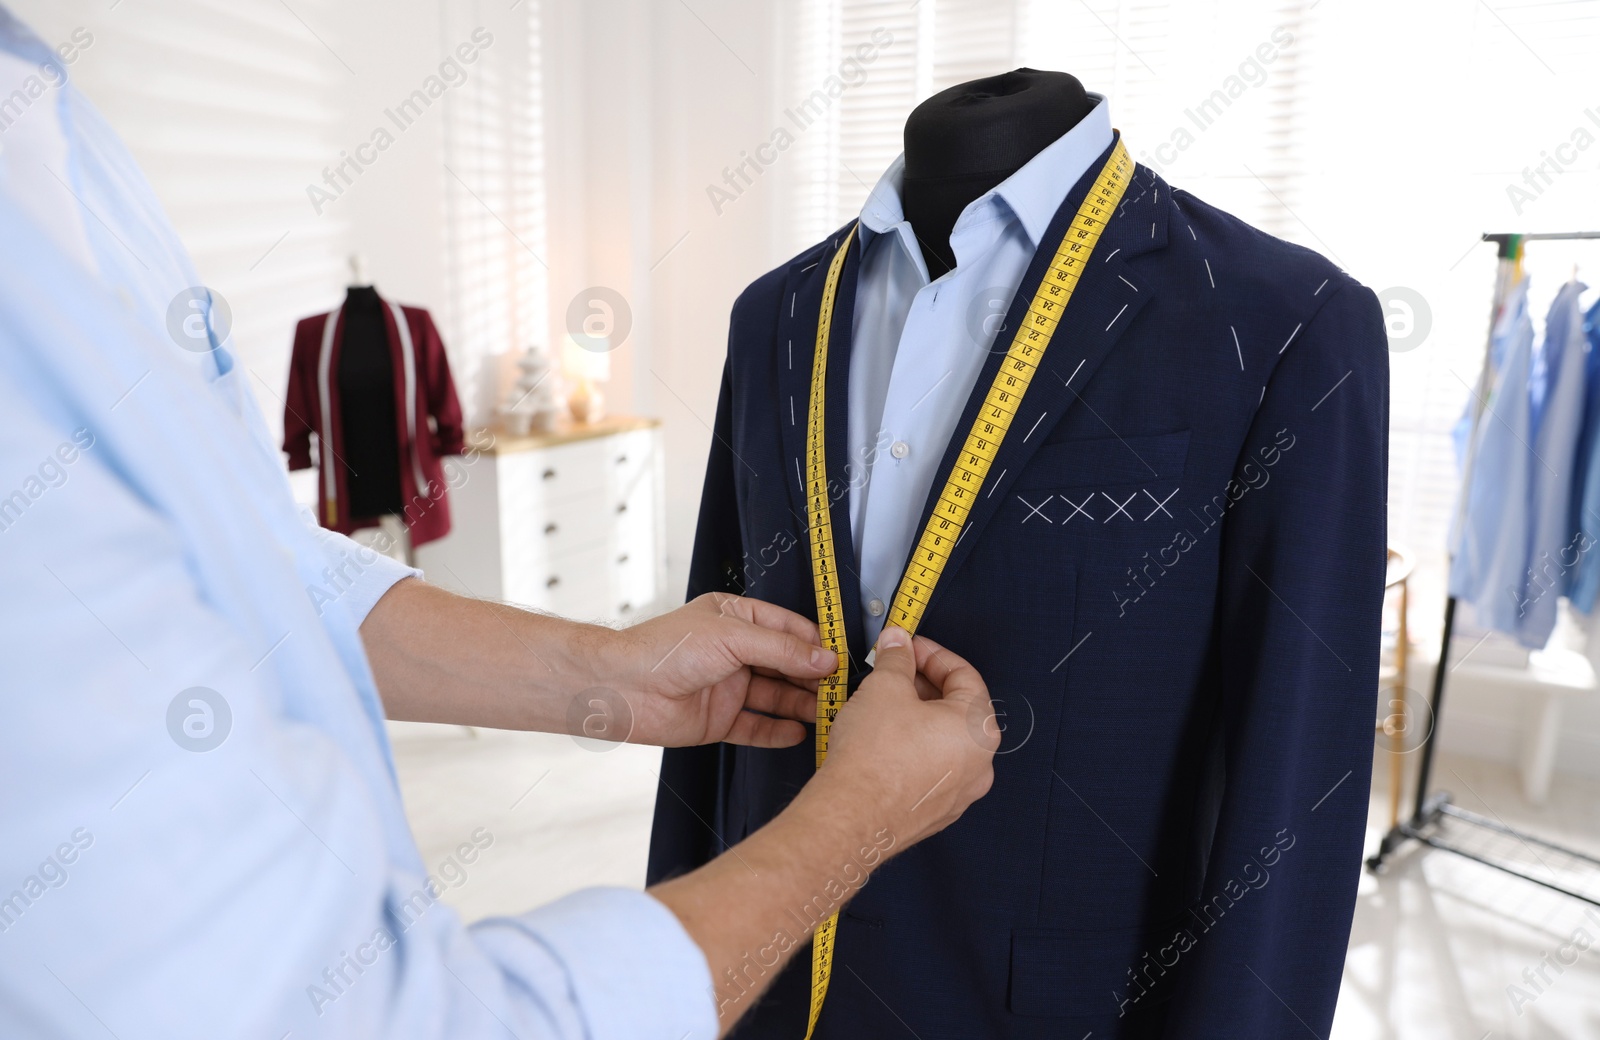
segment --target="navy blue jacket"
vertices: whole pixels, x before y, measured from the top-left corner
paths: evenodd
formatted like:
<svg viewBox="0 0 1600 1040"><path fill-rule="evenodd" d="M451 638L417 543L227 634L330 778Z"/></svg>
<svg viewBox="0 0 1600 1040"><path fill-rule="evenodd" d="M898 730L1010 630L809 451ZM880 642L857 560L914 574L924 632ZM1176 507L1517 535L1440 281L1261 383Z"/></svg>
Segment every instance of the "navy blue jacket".
<svg viewBox="0 0 1600 1040"><path fill-rule="evenodd" d="M1368 801L1384 571L1388 387L1386 340L1376 296L1318 254L1269 236L1167 184L1142 165L1092 256L919 629L969 659L985 678L1007 725L991 791L950 828L888 862L845 908L818 1040L913 1036L926 1040L1159 1038L1192 1040L1326 1036L1333 1016L1355 899ZM808 385L822 281L841 232L753 283L736 301L688 592L736 591L815 617L801 483ZM811 742L779 751L717 745L666 752L650 854L651 882L698 866L774 817L814 771ZM851 244L831 337L826 448L839 495L832 510L853 657L865 652L859 597L852 594L846 446L848 353L860 246ZM799 1040L806 1030L810 946L801 950L736 1035ZM1013 329L1105 156L1069 192L1006 317ZM1002 357L997 348L978 380L939 472L946 473Z"/></svg>

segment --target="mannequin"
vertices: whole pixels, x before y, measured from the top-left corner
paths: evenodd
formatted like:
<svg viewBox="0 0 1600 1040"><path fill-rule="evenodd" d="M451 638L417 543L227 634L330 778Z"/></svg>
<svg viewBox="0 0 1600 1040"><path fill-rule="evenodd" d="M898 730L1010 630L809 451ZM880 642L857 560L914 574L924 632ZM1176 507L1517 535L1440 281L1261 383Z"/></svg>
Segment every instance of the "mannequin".
<svg viewBox="0 0 1600 1040"><path fill-rule="evenodd" d="M447 535L451 528L443 459L465 452L463 417L442 339L427 309L389 301L374 289L361 255L351 256L346 295L333 310L303 317L296 323L284 404L284 447L291 471L317 467L317 521L326 528L347 534L380 526L406 551Z"/></svg>
<svg viewBox="0 0 1600 1040"><path fill-rule="evenodd" d="M370 519L403 511L392 354L388 343L382 302L366 272L364 257L358 253L350 257L351 280L342 310L344 324L337 376L340 411L345 432L344 457L351 515Z"/></svg>
<svg viewBox="0 0 1600 1040"><path fill-rule="evenodd" d="M1003 181L1047 146L1077 125L1096 105L1077 78L1067 73L1024 68L947 88L924 101L908 117L904 133L905 168L902 192L904 213L921 244L930 279L936 279L955 267L955 258L949 242L951 230L966 205Z"/></svg>

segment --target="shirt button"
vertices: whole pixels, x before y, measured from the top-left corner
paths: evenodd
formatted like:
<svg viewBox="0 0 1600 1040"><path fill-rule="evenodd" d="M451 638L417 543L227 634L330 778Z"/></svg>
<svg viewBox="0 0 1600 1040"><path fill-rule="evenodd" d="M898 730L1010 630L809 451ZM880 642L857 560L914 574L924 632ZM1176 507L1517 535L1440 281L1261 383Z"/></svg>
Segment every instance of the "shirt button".
<svg viewBox="0 0 1600 1040"><path fill-rule="evenodd" d="M868 611L873 617L881 616L885 610L885 605L881 599L874 598L868 602Z"/></svg>
<svg viewBox="0 0 1600 1040"><path fill-rule="evenodd" d="M890 451L892 456L897 459L903 459L910 453L910 447L905 441L897 441L892 444Z"/></svg>

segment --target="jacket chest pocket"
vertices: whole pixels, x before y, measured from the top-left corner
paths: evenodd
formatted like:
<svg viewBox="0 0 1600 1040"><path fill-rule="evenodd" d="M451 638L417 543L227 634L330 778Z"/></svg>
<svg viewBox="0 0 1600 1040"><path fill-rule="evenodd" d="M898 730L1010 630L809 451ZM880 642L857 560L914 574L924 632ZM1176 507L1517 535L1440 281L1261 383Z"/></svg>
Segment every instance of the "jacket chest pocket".
<svg viewBox="0 0 1600 1040"><path fill-rule="evenodd" d="M1016 481L1010 506L1020 514L1020 523L1043 528L1047 526L1094 535L1110 535L1127 526L1173 518L1172 506L1183 479L1191 432L1182 430L1165 434L1055 441L1043 444Z"/></svg>
<svg viewBox="0 0 1600 1040"><path fill-rule="evenodd" d="M1016 490L1074 490L1082 488L1111 488L1174 483L1183 476L1189 447L1190 431L1186 429L1164 434L1070 440L1048 441L1037 451L1016 481Z"/></svg>

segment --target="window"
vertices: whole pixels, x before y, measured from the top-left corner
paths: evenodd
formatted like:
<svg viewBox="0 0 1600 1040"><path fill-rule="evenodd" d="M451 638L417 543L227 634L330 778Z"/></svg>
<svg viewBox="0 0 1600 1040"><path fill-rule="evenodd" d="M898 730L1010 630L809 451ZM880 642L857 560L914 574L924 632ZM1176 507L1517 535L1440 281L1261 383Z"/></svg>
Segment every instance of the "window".
<svg viewBox="0 0 1600 1040"><path fill-rule="evenodd" d="M793 209L795 249L815 242L856 215L879 177L900 152L905 119L918 102L938 90L969 79L1005 71L1015 66L1012 6L1002 0L923 0L913 5L900 0L803 0L798 9L796 103L790 110L818 114L800 136L799 184Z"/></svg>
<svg viewBox="0 0 1600 1040"><path fill-rule="evenodd" d="M492 47L482 52L464 83L446 94L444 193L446 208L448 300L443 329L470 424L490 420L497 405L495 359L535 344L548 346L545 177L541 13L540 0L524 0L507 20L498 10L483 12L479 3L451 4L446 10L446 46L469 39L475 28L487 24L507 27L496 31Z"/></svg>

